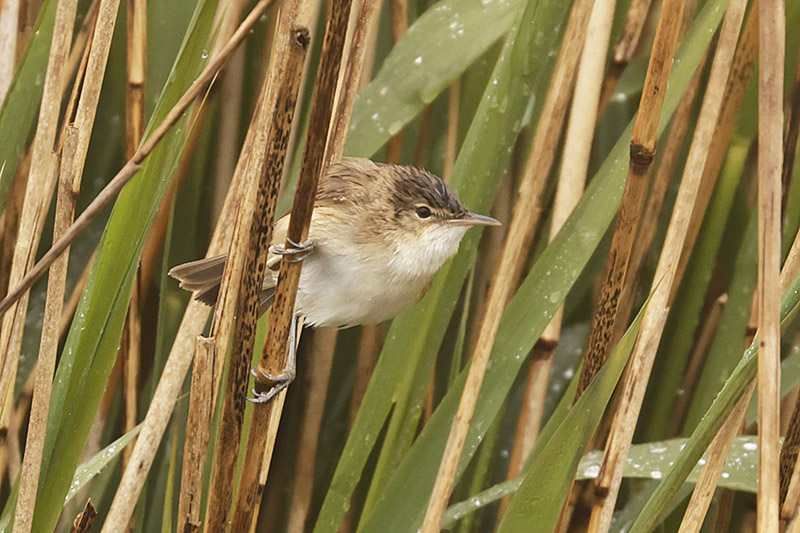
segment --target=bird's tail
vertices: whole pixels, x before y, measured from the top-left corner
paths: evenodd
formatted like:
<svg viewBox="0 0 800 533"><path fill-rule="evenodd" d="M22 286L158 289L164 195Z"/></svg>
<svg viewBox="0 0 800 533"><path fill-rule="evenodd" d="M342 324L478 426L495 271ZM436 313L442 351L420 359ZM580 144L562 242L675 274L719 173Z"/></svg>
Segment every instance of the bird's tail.
<svg viewBox="0 0 800 533"><path fill-rule="evenodd" d="M208 305L214 305L217 301L222 277L227 258L226 254L184 263L174 267L167 273L172 277L178 280L181 288L194 293L194 299ZM274 296L274 287L268 287L261 291L259 297L259 316L264 313L271 304Z"/></svg>

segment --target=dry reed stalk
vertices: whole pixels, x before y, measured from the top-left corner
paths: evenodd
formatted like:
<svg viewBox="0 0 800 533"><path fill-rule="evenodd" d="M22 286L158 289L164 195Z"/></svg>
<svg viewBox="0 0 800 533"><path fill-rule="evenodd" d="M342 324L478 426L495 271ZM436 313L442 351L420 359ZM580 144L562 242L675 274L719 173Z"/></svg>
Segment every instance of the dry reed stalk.
<svg viewBox="0 0 800 533"><path fill-rule="evenodd" d="M220 215L239 155L239 135L241 124L245 51L239 50L233 54L229 61L224 75L220 81L220 104L219 116L225 118L218 123L218 147L216 151L214 189L211 210L211 220L215 222ZM235 0L218 4L215 19L219 24L219 36L214 45L214 54L234 31L245 6L245 0ZM267 38L267 42L271 43L271 39ZM263 57L269 58L269 54Z"/></svg>
<svg viewBox="0 0 800 533"><path fill-rule="evenodd" d="M220 94L220 116L225 118L219 121L217 146L216 150L214 190L211 213L212 220L216 221L221 212L237 161L239 146L239 133L242 127L243 86L245 69L245 50L238 50L232 57L221 81Z"/></svg>
<svg viewBox="0 0 800 533"><path fill-rule="evenodd" d="M47 293L38 360L35 371L35 388L32 400L28 434L15 514L15 529L26 532L31 530L46 430L48 413L59 340L58 322L63 304L67 271L68 253L55 262L48 278ZM61 173L53 234L54 240L60 236L72 220L77 189L73 189L74 179L80 180L80 176L74 176L69 172L77 143L77 130L73 127L68 127L63 154L63 168L68 171Z"/></svg>
<svg viewBox="0 0 800 533"><path fill-rule="evenodd" d="M205 531L222 531L228 522L233 498L234 478L245 410L250 363L252 359L260 294L266 272L267 256L272 237L272 226L294 112L310 34L306 27L295 25L297 3L282 12L274 57L281 59L273 61L261 91L261 99L251 126L255 132L250 150L242 152L239 167L249 180L238 212L210 336L220 346L231 346L215 455L210 488ZM220 356L217 367L218 374L222 373Z"/></svg>
<svg viewBox="0 0 800 533"><path fill-rule="evenodd" d="M147 8L145 0L127 0L127 44L126 129L126 157L132 157L141 142L144 129L146 56L146 26ZM141 359L141 319L139 307L140 294L148 285L143 280L140 269L132 287L131 298L122 337L120 356L123 361L123 370L124 432L130 432L138 423L138 389ZM122 463L126 466L133 447L125 447L122 456Z"/></svg>
<svg viewBox="0 0 800 533"><path fill-rule="evenodd" d="M720 428L710 446L700 476L697 481L680 526L679 533L686 533L699 532L704 522L721 473L735 438L740 432L746 416L755 387L755 380L748 388L739 400L725 422Z"/></svg>
<svg viewBox="0 0 800 533"><path fill-rule="evenodd" d="M144 129L145 82L146 64L146 29L147 7L145 0L127 0L127 76L126 99L126 153L128 158L132 157L141 141Z"/></svg>
<svg viewBox="0 0 800 533"><path fill-rule="evenodd" d="M346 53L346 64L341 74L342 78L337 95L335 111L338 119L333 123L325 155L325 160L323 168L341 159L350 119L366 58L369 47L368 34L377 22L380 11L380 3L376 0L363 0L358 11L358 16L352 31L352 36L349 40L349 47Z"/></svg>
<svg viewBox="0 0 800 533"><path fill-rule="evenodd" d="M121 531L126 528L172 413L174 405L193 357L196 338L203 330L210 311L208 307L192 299L187 307L160 379L144 420L128 465L125 469L102 531L111 532ZM177 114L171 124L180 116L178 109L185 110L193 100L213 77L228 55L240 43L270 4L270 0L262 0L257 3L226 44L212 60L172 111ZM240 173L232 183L225 205L208 249L208 257L224 253L230 241L234 221L242 194L244 176ZM252 136L249 131L244 145L252 144ZM161 134L166 133L168 122L164 122L161 127L166 128ZM151 143L146 155L156 143ZM144 144L154 138L153 133Z"/></svg>
<svg viewBox="0 0 800 533"><path fill-rule="evenodd" d="M800 471L797 467L797 457L800 450L800 400L794 407L781 451L780 462L780 483L781 517L787 519L791 517L800 502ZM789 283L800 271L800 231L796 235L781 272L781 290L785 291Z"/></svg>
<svg viewBox="0 0 800 533"><path fill-rule="evenodd" d="M0 233L3 237L0 249L0 294L7 294L10 272L19 225L22 208L24 202L30 165L31 148L23 150L15 175L10 184L6 199L0 214ZM7 168L3 165L2 169Z"/></svg>
<svg viewBox="0 0 800 533"><path fill-rule="evenodd" d="M201 335L197 337L191 381L190 403L186 425L186 446L184 450L181 477L177 531L199 530L202 501L202 488L203 468L206 462L206 452L213 409L213 396L214 370L216 366L217 346L213 339L209 339Z"/></svg>
<svg viewBox="0 0 800 533"><path fill-rule="evenodd" d="M408 18L409 14L408 9L408 0L389 0L391 36L392 45L395 45L405 34L408 30L409 25ZM389 139L386 146L386 153L385 158L388 163L399 163L402 158L403 138L404 138L402 130ZM431 106L426 106L426 110Z"/></svg>
<svg viewBox="0 0 800 533"><path fill-rule="evenodd" d="M715 488L718 478L735 437L741 430L755 385L755 380L751 385L713 441L708 455L709 460L704 467L701 478L694 492L700 491L700 481L703 485L703 495L696 505L702 505L701 509L704 516ZM792 461L784 456L784 452L792 453L791 435L787 434L786 445L783 447L780 460L781 468L781 503L786 497L786 489L791 495L786 501L785 510L791 512L798 500L798 486L789 489L789 478L782 475L785 473L791 476ZM796 237L780 275L780 288L783 293L800 270L800 232ZM727 531L732 507L733 491L722 489L715 524L715 531ZM758 24L758 10L753 10L742 38L744 40L755 35ZM751 321L758 317L755 306L751 312ZM747 336L745 347L752 343L752 335ZM700 516L699 510L694 510L695 515ZM741 48L749 47L740 43ZM790 514L783 518L791 518ZM793 456L796 458L796 448ZM714 462L709 459L716 458ZM694 506L690 503L690 509Z"/></svg>
<svg viewBox="0 0 800 533"><path fill-rule="evenodd" d="M599 105L599 115L602 115L610 100L618 81L638 47L643 29L645 25L650 6L652 0L632 0L628 9L623 27L613 52L611 63L603 83Z"/></svg>
<svg viewBox="0 0 800 533"><path fill-rule="evenodd" d="M699 89L709 52L706 51L676 109L656 174L644 209L641 214L640 225L636 238L637 245L632 250L626 281L619 299L618 316L610 344L615 345L627 329L640 278L652 243L657 232L659 218L667 191L675 172L692 114L695 102L699 93Z"/></svg>
<svg viewBox="0 0 800 533"><path fill-rule="evenodd" d="M588 24L586 37L576 77L574 94L569 114L569 119L553 209L549 241L554 239L583 193L597 118L598 106L616 1L595 2ZM507 478L511 479L520 475L523 463L532 449L539 431L544 403L552 367L553 354L559 343L563 308L563 303L556 312L534 348L534 360L523 400L525 418L520 417L514 442Z"/></svg>
<svg viewBox="0 0 800 533"><path fill-rule="evenodd" d="M676 280L682 279L697 237L702 226L703 219L718 177L726 157L748 84L754 68L758 47L758 18L752 10L738 43L728 79L718 120L713 134L690 222L677 269ZM648 249L656 230L658 213L647 212L642 215L646 222L652 221L651 232L645 237L649 239L643 243L637 239L637 247L634 251L634 258L638 255L639 263L632 263L631 272L634 278L629 278L635 283L644 264L646 250L641 250L638 245L646 243ZM655 392L655 403L669 403L675 401L675 391L680 385L676 382L666 384ZM620 309L624 309L627 317L632 306L634 285L627 284L622 296L630 299L620 304ZM680 281L674 284L667 305L672 306L679 287ZM616 340L624 333L623 323L618 322L615 334ZM655 191L661 172L659 168L659 175L653 189ZM678 409L673 409L673 417L678 414ZM703 61L704 63L710 52L709 48ZM685 384L681 388L684 392L688 390ZM695 72L695 81L701 73ZM684 359L680 364L688 365ZM691 396L684 396L685 400L689 400ZM652 209L650 200L647 208ZM661 203L657 209L661 209Z"/></svg>
<svg viewBox="0 0 800 533"><path fill-rule="evenodd" d="M307 392L304 396L306 404L303 415L295 471L287 531L291 533L301 533L306 530L305 523L310 506L313 486L315 460L328 387L337 337L337 330L333 328L320 328L314 331L312 347L312 365L310 365Z"/></svg>
<svg viewBox="0 0 800 533"><path fill-rule="evenodd" d="M795 69L795 77L789 97L785 121L786 127L784 142L784 149L782 179L783 196L782 199L782 213L785 209L786 203L788 196L789 186L793 172L798 140L798 134L800 134L800 55L798 55L798 63Z"/></svg>
<svg viewBox="0 0 800 533"><path fill-rule="evenodd" d="M16 416L17 409L9 409L8 414L7 431L5 447L6 447L7 468L8 480L16 480L21 470L22 460L22 455L20 443L20 427L21 419ZM13 401L13 396L10 396L9 401Z"/></svg>
<svg viewBox="0 0 800 533"><path fill-rule="evenodd" d="M43 92L36 132L33 143L31 163L19 224L19 229L9 279L9 289L18 284L33 263L57 176L59 160L54 150L62 94L58 91L66 57L69 49L77 6L77 0L61 0L58 4L54 23L53 36L44 83ZM0 398L3 402L0 413L7 411L5 401L14 381L27 308L29 293L24 291L19 302L3 318L0 333ZM8 416L0 414L0 420Z"/></svg>
<svg viewBox="0 0 800 533"><path fill-rule="evenodd" d="M351 0L341 0L330 3L329 11L310 115L308 132L288 229L286 247L291 247L291 242L305 242L307 238L318 182L328 152L334 151L340 140L330 138L336 97L336 89L341 67L351 4ZM284 388L270 402L254 404L233 523L234 530L243 530L251 525L254 519L266 479L286 393ZM256 389L262 391L269 387L261 376L280 374L286 368L288 339L302 262L293 263L282 260L280 265L279 280L273 301L264 351L256 373ZM341 109L348 109L351 104L345 104ZM349 121L349 116L336 119Z"/></svg>
<svg viewBox="0 0 800 533"><path fill-rule="evenodd" d="M577 400L605 362L618 313L619 295L624 287L642 206L646 192L657 140L657 128L665 93L661 88L666 86L671 68L672 60L679 38L685 0L665 0L663 5L632 136L629 168L606 266L602 291L595 310L586 353L576 395Z"/></svg>
<svg viewBox="0 0 800 533"><path fill-rule="evenodd" d="M757 521L759 531L778 531L780 498L779 459L780 447L779 434L780 378L780 309L781 291L779 274L781 265L781 180L783 157L783 85L785 46L785 2L778 0L759 0L759 46L758 193L758 232L759 238L757 292L759 342L758 361L758 415L759 471L757 500L758 504Z"/></svg>
<svg viewBox="0 0 800 533"><path fill-rule="evenodd" d="M4 0L0 5L0 107L2 106L4 99L13 77L16 65L17 49L18 25L20 6L21 0Z"/></svg>
<svg viewBox="0 0 800 533"><path fill-rule="evenodd" d="M611 432L596 484L596 492L599 496L592 511L589 532L607 531L616 501L625 462L631 443L655 356L669 309L669 298L675 284L678 265L697 198L697 194L708 160L708 152L719 116L744 14L747 4L746 0L734 0L729 4L724 20L710 75L677 197L656 271L649 303L644 313L641 329L627 368L623 376L620 405L614 416ZM667 4L662 11L663 21ZM658 36L654 48L658 46Z"/></svg>
<svg viewBox="0 0 800 533"><path fill-rule="evenodd" d="M26 468L33 468L34 472L24 479L25 485L20 494L25 505L34 506L36 488L45 434L47 414L60 332L53 330L63 302L66 279L67 260L65 256L60 263L55 264L48 284L39 355L37 362L27 382L31 385L31 397L35 382L40 397L30 420L26 445L32 452L26 462ZM72 221L75 200L80 186L80 176L70 175L77 139L77 131L72 122L84 77L89 55L88 45L83 51L79 70L66 107L65 116L69 118L62 125L57 144L56 153L62 153L64 159L61 169L60 186L57 193L57 203L54 226L54 234L57 238ZM8 447L9 475L16 466L14 462L19 454L19 442L14 430L21 417L10 417L8 427L9 432ZM28 516L19 522L23 531L30 528ZM91 41L93 26L88 28L89 37L83 40L85 44ZM42 362L44 369L40 373L38 362ZM34 500L29 502L32 491Z"/></svg>
<svg viewBox="0 0 800 533"><path fill-rule="evenodd" d="M199 95L203 94L231 54L243 40L273 0L260 0L253 8L248 16L240 25L219 53L212 58L205 68L167 114L164 119L143 142L134 154L81 214L59 241L52 246L18 283L14 286L0 303L0 314L5 313L49 267L53 262L116 196L141 167L141 163L174 125Z"/></svg>
<svg viewBox="0 0 800 533"><path fill-rule="evenodd" d="M71 113L66 117L72 122L65 129L62 161L60 166L59 189L54 237L60 237L71 224L93 126L112 38L119 2L118 0L101 1L84 75L82 79L80 96L74 118ZM41 349L32 408L30 437L26 443L25 471L20 486L20 494L15 516L15 527L21 531L30 531L35 505L43 447L59 338L58 326L64 299L68 255L63 255L48 284L47 309L42 331ZM16 367L16 362L11 367L9 379L15 379ZM34 241L28 241L35 247L38 241L38 235Z"/></svg>
<svg viewBox="0 0 800 533"><path fill-rule="evenodd" d="M460 76L451 85L448 92L448 103L446 141L442 177L445 183L449 183L455 163L458 150L458 133L460 98Z"/></svg>
<svg viewBox="0 0 800 533"><path fill-rule="evenodd" d="M359 343L356 372L348 417L349 425L352 426L364 395L366 391L372 371L382 346L386 329L386 324L375 324L377 325L363 326L361 329L361 337Z"/></svg>
<svg viewBox="0 0 800 533"><path fill-rule="evenodd" d="M472 354L470 369L442 458L422 525L421 532L428 533L439 530L443 514L451 494L456 472L461 456L503 310L510 299L517 285L535 229L538 218L538 206L554 159L556 146L559 140L574 79L574 75L583 47L584 39L594 1L578 0L572 6L556 65L539 120L509 229L508 236L495 272L496 276L490 286L486 311L479 329L478 341Z"/></svg>
<svg viewBox="0 0 800 533"><path fill-rule="evenodd" d="M60 92L64 93L72 80L73 74L77 70L81 70L85 69L85 63L88 58L88 54L94 33L100 2L99 0L92 0L84 17L81 27L78 31L73 40L73 44L67 59L67 67L62 76L60 83ZM73 92L77 92L80 88L79 84L73 83ZM64 116L72 116L72 112L66 112ZM66 126L67 122L63 122L62 129ZM80 80L80 74L74 78ZM67 105L73 105L72 100ZM63 137L63 130L60 135Z"/></svg>
<svg viewBox="0 0 800 533"><path fill-rule="evenodd" d="M325 395L328 389L338 330L325 328L313 337L313 366L310 373L309 393L306 397L306 410L302 417L300 448L296 461L295 480L289 513L288 531L303 531L311 500L314 475L314 462L324 409ZM327 143L323 168L341 159L348 127L369 43L367 39L370 28L374 27L380 12L380 2L373 0L362 0L358 10L352 10L350 22L343 55L344 68L340 71L340 79L337 85L335 115L338 119L332 124ZM268 468L263 462L262 469Z"/></svg>
<svg viewBox="0 0 800 533"><path fill-rule="evenodd" d="M88 499L83 511L78 514L74 520L70 532L73 533L90 533L95 519L98 513L91 500L92 499Z"/></svg>
<svg viewBox="0 0 800 533"><path fill-rule="evenodd" d="M417 139L417 144L414 157L413 164L418 167L423 166L426 149L428 146L433 113L433 109L432 105L427 105L423 112L419 133ZM386 162L393 163L400 163L400 151L392 155L387 149Z"/></svg>
<svg viewBox="0 0 800 533"><path fill-rule="evenodd" d="M716 332L720 317L728 298L727 294L722 294L714 302L704 322L696 342L686 370L684 383L680 394L676 396L667 432L666 437L671 438L679 435L689 406L689 401L693 396L700 373L705 363L709 348Z"/></svg>

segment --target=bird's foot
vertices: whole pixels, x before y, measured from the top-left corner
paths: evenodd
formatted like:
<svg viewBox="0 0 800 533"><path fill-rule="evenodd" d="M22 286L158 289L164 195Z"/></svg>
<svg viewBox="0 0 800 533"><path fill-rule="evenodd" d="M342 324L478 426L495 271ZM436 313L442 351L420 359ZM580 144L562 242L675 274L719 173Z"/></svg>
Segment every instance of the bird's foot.
<svg viewBox="0 0 800 533"><path fill-rule="evenodd" d="M279 393L288 387L294 380L296 376L296 369L291 367L285 368L280 374L276 375L265 373L258 367L253 367L250 372L256 379L256 387L252 390L254 398L247 397L247 400L253 403L267 403ZM258 388L265 389L259 392Z"/></svg>
<svg viewBox="0 0 800 533"><path fill-rule="evenodd" d="M305 241L301 243L297 243L291 239L287 238L287 242L292 246L288 249L282 245L275 245L272 252L278 255L287 256L285 261L292 263L300 262L308 256L315 248L315 243L310 240Z"/></svg>

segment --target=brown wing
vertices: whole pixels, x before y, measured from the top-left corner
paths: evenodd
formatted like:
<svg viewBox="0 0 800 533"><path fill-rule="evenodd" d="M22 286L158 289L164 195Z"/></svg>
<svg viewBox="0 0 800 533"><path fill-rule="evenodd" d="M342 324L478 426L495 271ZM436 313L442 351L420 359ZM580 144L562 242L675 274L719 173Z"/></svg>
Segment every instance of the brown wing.
<svg viewBox="0 0 800 533"><path fill-rule="evenodd" d="M221 281L226 261L228 255L219 255L182 264L174 267L169 271L169 275L180 282L180 287L194 293L194 298L199 301L208 305L214 305L217 300ZM263 314L271 304L274 294L275 283L272 276L268 274L265 278L260 295L259 315ZM288 229L288 216L284 216L274 225L273 243L283 243ZM272 270L277 270L281 256L271 253L268 257L267 266Z"/></svg>

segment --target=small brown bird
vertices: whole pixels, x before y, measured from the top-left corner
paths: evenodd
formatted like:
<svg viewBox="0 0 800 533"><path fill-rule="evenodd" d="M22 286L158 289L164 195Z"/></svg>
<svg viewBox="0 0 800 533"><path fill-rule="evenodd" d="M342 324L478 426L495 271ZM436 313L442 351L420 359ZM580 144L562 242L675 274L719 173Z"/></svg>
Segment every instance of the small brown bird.
<svg viewBox="0 0 800 533"><path fill-rule="evenodd" d="M260 297L262 314L269 306L273 298L280 258L292 252L303 264L296 300L296 313L304 317L306 325L340 327L378 323L389 319L419 300L427 290L435 274L447 259L456 254L461 238L471 226L499 226L498 220L470 212L439 177L414 167L378 163L365 159L348 158L330 166L320 180L309 232L309 243L287 250L283 249L289 220L288 214L276 222L267 265L271 275L266 276ZM168 273L180 281L180 287L195 293L195 298L210 305L216 302L226 257L222 255L176 266Z"/></svg>

